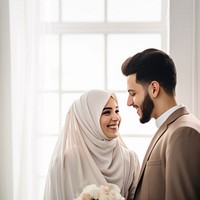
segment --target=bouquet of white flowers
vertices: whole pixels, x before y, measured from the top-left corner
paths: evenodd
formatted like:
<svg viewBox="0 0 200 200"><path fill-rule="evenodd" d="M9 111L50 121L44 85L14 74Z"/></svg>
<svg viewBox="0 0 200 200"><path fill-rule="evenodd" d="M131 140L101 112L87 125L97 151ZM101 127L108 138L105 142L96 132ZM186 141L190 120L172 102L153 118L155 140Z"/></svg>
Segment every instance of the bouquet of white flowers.
<svg viewBox="0 0 200 200"><path fill-rule="evenodd" d="M75 200L125 200L125 198L121 196L120 192L120 188L116 185L114 184L110 184L107 186L102 186L98 187L94 184L92 184L85 187L82 192Z"/></svg>

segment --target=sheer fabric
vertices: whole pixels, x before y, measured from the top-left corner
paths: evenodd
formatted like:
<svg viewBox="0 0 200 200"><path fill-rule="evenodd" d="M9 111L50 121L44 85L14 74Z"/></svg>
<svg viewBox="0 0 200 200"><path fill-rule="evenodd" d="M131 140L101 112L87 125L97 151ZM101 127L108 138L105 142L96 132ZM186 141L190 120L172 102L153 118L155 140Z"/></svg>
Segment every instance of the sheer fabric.
<svg viewBox="0 0 200 200"><path fill-rule="evenodd" d="M37 113L41 115L37 108L38 67L39 60L38 57L38 17L38 0L9 0L10 37L11 58L10 56L11 65L12 109L12 137L13 145L12 143L13 153L13 200L34 200L39 199L38 180L38 148L37 144L38 132L38 126L37 121L38 117Z"/></svg>
<svg viewBox="0 0 200 200"><path fill-rule="evenodd" d="M66 200L75 198L87 184L107 185L109 183L113 183L119 186L121 190L121 194L127 199L134 195L134 182L137 176L139 168L139 162L137 156L134 152L127 149L120 137L110 140L103 133L100 126L100 119L101 113L108 100L112 96L117 100L115 94L106 91L96 90L92 90L85 93L77 100L73 103L67 114L66 121L58 140L51 161L45 188L44 200Z"/></svg>

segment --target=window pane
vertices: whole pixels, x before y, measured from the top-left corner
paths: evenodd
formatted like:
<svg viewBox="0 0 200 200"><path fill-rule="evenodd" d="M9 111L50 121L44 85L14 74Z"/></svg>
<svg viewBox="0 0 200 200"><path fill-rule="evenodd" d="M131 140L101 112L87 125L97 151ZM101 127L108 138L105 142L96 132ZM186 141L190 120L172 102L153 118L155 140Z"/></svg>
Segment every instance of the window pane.
<svg viewBox="0 0 200 200"><path fill-rule="evenodd" d="M38 118L39 127L39 131L42 133L52 133L54 134L58 132L59 124L59 101L58 94L40 94L39 101L38 111L39 115Z"/></svg>
<svg viewBox="0 0 200 200"><path fill-rule="evenodd" d="M132 136L137 135L145 136L146 135L150 136L156 132L157 128L155 124L155 120L152 119L150 122L143 124L140 123L139 118L136 111L133 107L128 107L127 104L128 92L116 92L118 99L119 108L120 114L122 119L120 127L120 131L121 135L128 135Z"/></svg>
<svg viewBox="0 0 200 200"><path fill-rule="evenodd" d="M65 121L67 113L70 107L75 100L79 98L82 93L66 93L68 94L63 94L62 97L61 113L62 117L61 115L61 122L62 120L61 126L64 126Z"/></svg>
<svg viewBox="0 0 200 200"><path fill-rule="evenodd" d="M39 71L40 69L39 75L40 89L47 89L51 90L58 89L58 85L59 81L58 82L59 74L59 55L58 36L56 35L48 35L44 36L41 36L40 45L40 66Z"/></svg>
<svg viewBox="0 0 200 200"><path fill-rule="evenodd" d="M133 150L134 151L135 151L139 158L140 164L141 165L147 149L149 145L152 138L153 137L126 137L122 136L123 140L129 149Z"/></svg>
<svg viewBox="0 0 200 200"><path fill-rule="evenodd" d="M104 21L104 0L62 0L62 20L65 22L85 22L89 21L91 22Z"/></svg>
<svg viewBox="0 0 200 200"><path fill-rule="evenodd" d="M159 34L110 34L108 37L108 50L107 55L108 61L107 59L108 71L108 89L115 90L127 90L126 82L126 78L122 76L121 70L121 66L124 61L127 57L131 56L138 52L150 47L153 48L161 48L161 35Z"/></svg>
<svg viewBox="0 0 200 200"><path fill-rule="evenodd" d="M43 136L45 137L40 137L38 140L38 173L40 177L46 177L48 170L50 162L53 152L55 145L57 141L58 136Z"/></svg>
<svg viewBox="0 0 200 200"><path fill-rule="evenodd" d="M96 88L102 88L104 85L104 45L104 39L103 35L64 35L62 42L62 90L86 90L91 87Z"/></svg>
<svg viewBox="0 0 200 200"><path fill-rule="evenodd" d="M40 17L41 21L50 22L55 22L59 20L59 13L58 15L59 10L59 6L58 1L60 0L42 0L44 1L39 1L41 2L40 7L41 5L40 9L41 9L40 13Z"/></svg>
<svg viewBox="0 0 200 200"><path fill-rule="evenodd" d="M118 22L122 21L127 22L142 22L147 21L145 22L156 21L161 21L161 6L162 0L108 0L108 21L114 22Z"/></svg>
<svg viewBox="0 0 200 200"><path fill-rule="evenodd" d="M44 193L46 181L46 178L40 178L38 182L38 196L37 200L43 200L44 199L43 196L44 198Z"/></svg>

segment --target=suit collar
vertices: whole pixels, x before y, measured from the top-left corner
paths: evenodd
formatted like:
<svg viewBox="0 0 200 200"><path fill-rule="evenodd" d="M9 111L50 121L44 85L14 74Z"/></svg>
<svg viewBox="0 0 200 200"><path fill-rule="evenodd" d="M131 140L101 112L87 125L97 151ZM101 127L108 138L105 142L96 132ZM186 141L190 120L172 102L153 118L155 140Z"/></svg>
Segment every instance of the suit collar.
<svg viewBox="0 0 200 200"><path fill-rule="evenodd" d="M185 107L182 105L183 104L174 106L165 112L160 116L157 118L155 122L156 122L156 124L157 128L161 128L160 127L166 120L169 116L177 110L182 107Z"/></svg>

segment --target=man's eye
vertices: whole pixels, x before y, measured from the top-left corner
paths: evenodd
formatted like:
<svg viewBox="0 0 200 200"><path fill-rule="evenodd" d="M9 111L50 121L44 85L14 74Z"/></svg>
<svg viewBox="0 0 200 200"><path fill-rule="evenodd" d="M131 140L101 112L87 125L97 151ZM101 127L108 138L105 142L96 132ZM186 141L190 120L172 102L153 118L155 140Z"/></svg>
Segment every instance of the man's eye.
<svg viewBox="0 0 200 200"><path fill-rule="evenodd" d="M135 92L131 91L129 91L129 95L132 96L136 95L135 94Z"/></svg>

